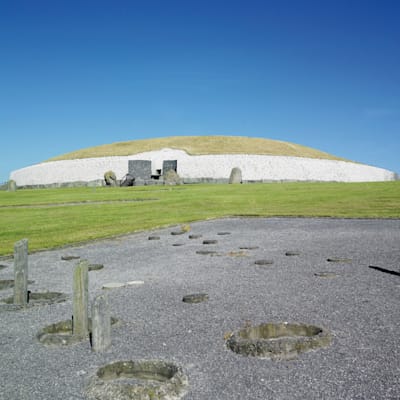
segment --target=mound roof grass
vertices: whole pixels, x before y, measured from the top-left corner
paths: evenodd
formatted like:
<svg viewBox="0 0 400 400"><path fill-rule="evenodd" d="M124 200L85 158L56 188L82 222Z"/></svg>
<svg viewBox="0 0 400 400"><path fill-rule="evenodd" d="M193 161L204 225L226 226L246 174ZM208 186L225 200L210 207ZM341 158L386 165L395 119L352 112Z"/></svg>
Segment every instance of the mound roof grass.
<svg viewBox="0 0 400 400"><path fill-rule="evenodd" d="M125 156L132 155L144 152L160 150L164 148L177 149L183 150L192 155L239 154L248 154L301 157L322 159L341 160L345 160L332 155L309 147L282 141L260 138L254 138L235 136L176 136L170 137L129 141L102 145L79 150L55 157L46 161L52 161L115 156Z"/></svg>

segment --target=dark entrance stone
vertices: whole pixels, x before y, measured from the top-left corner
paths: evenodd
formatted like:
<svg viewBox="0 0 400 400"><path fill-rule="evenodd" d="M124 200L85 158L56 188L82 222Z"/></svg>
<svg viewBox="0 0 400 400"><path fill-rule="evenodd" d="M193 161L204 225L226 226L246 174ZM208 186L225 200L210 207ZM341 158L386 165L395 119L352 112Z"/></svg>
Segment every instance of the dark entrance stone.
<svg viewBox="0 0 400 400"><path fill-rule="evenodd" d="M147 160L129 160L128 163L128 174L136 180L134 181L139 180L146 181L151 179L151 161Z"/></svg>

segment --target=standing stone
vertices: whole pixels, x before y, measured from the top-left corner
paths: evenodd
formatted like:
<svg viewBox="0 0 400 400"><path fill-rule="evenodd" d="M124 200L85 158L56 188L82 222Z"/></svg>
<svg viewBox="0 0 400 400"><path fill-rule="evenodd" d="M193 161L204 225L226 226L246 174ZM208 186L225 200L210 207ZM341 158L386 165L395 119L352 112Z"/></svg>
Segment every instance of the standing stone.
<svg viewBox="0 0 400 400"><path fill-rule="evenodd" d="M73 274L73 335L82 339L86 338L88 334L88 264L86 260L83 260L78 263L74 269Z"/></svg>
<svg viewBox="0 0 400 400"><path fill-rule="evenodd" d="M108 300L106 295L103 294L96 297L92 305L92 350L100 352L107 350L111 345L111 319Z"/></svg>
<svg viewBox="0 0 400 400"><path fill-rule="evenodd" d="M229 184L235 184L242 183L242 173L240 168L236 167L232 169L229 180Z"/></svg>
<svg viewBox="0 0 400 400"><path fill-rule="evenodd" d="M129 160L128 163L128 172L135 180L135 184L140 181L147 181L151 179L151 161L149 160Z"/></svg>
<svg viewBox="0 0 400 400"><path fill-rule="evenodd" d="M14 304L26 306L28 301L28 292L27 288L28 282L28 239L23 239L15 243L14 248Z"/></svg>
<svg viewBox="0 0 400 400"><path fill-rule="evenodd" d="M10 180L8 181L7 190L10 192L15 192L17 190L17 186L15 181L14 180Z"/></svg>

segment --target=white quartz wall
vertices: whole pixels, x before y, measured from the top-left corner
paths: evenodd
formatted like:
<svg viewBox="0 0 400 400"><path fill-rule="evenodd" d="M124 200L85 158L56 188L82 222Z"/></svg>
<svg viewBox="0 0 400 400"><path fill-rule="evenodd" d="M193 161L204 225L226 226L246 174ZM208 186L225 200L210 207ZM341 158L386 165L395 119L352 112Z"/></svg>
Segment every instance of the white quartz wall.
<svg viewBox="0 0 400 400"><path fill-rule="evenodd" d="M395 173L384 169L351 162L283 156L249 155L205 155L191 156L181 150L165 149L154 151L127 156L92 158L47 162L34 165L14 171L10 174L10 179L15 180L18 186L73 182L78 181L90 181L103 179L105 171L113 170L119 180L128 173L128 160L152 160L152 172L155 174L157 169L162 169L163 160L177 160L178 174L183 178L211 178L216 179L229 178L232 168L239 167L242 171L242 180L273 180L320 181L331 181L354 182L395 180Z"/></svg>

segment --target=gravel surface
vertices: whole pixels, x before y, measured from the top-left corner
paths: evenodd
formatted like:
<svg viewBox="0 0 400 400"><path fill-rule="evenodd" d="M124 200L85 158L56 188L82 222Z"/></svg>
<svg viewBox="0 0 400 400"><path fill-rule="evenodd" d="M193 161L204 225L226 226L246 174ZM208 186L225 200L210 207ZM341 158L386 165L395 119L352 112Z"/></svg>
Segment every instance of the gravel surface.
<svg viewBox="0 0 400 400"><path fill-rule="evenodd" d="M400 249L400 220L297 219L293 218L233 218L191 224L191 231L177 237L171 234L177 227L142 233L80 246L29 255L29 278L36 282L29 287L32 292L57 291L68 295L67 302L13 311L0 304L1 325L0 330L0 399L14 400L35 399L84 399L85 386L100 366L120 360L160 359L181 366L189 381L189 390L183 399L396 399L400 399L400 277L370 268L371 265L399 271ZM103 264L105 268L89 273L90 297L107 292L112 315L120 319L120 324L112 329L112 347L104 353L93 353L88 341L66 347L47 347L36 341L36 334L47 325L71 318L72 271L78 260L60 260L65 255L76 255L94 264ZM283 321L312 324L328 329L334 337L329 347L306 353L291 361L275 361L238 355L227 349L223 335L248 325ZM206 293L209 300L194 304L183 302L183 295ZM102 285L113 282L125 283L142 280L143 284L105 290ZM8 266L0 271L0 279L13 279L12 260L1 262ZM254 262L261 259L273 260L273 264L257 266ZM12 296L12 288L0 291L0 298ZM204 240L218 240L215 244L202 245ZM210 254L197 254L199 250L216 251ZM189 235L202 235L197 239L189 239ZM159 236L160 240L149 240L149 236Z"/></svg>

